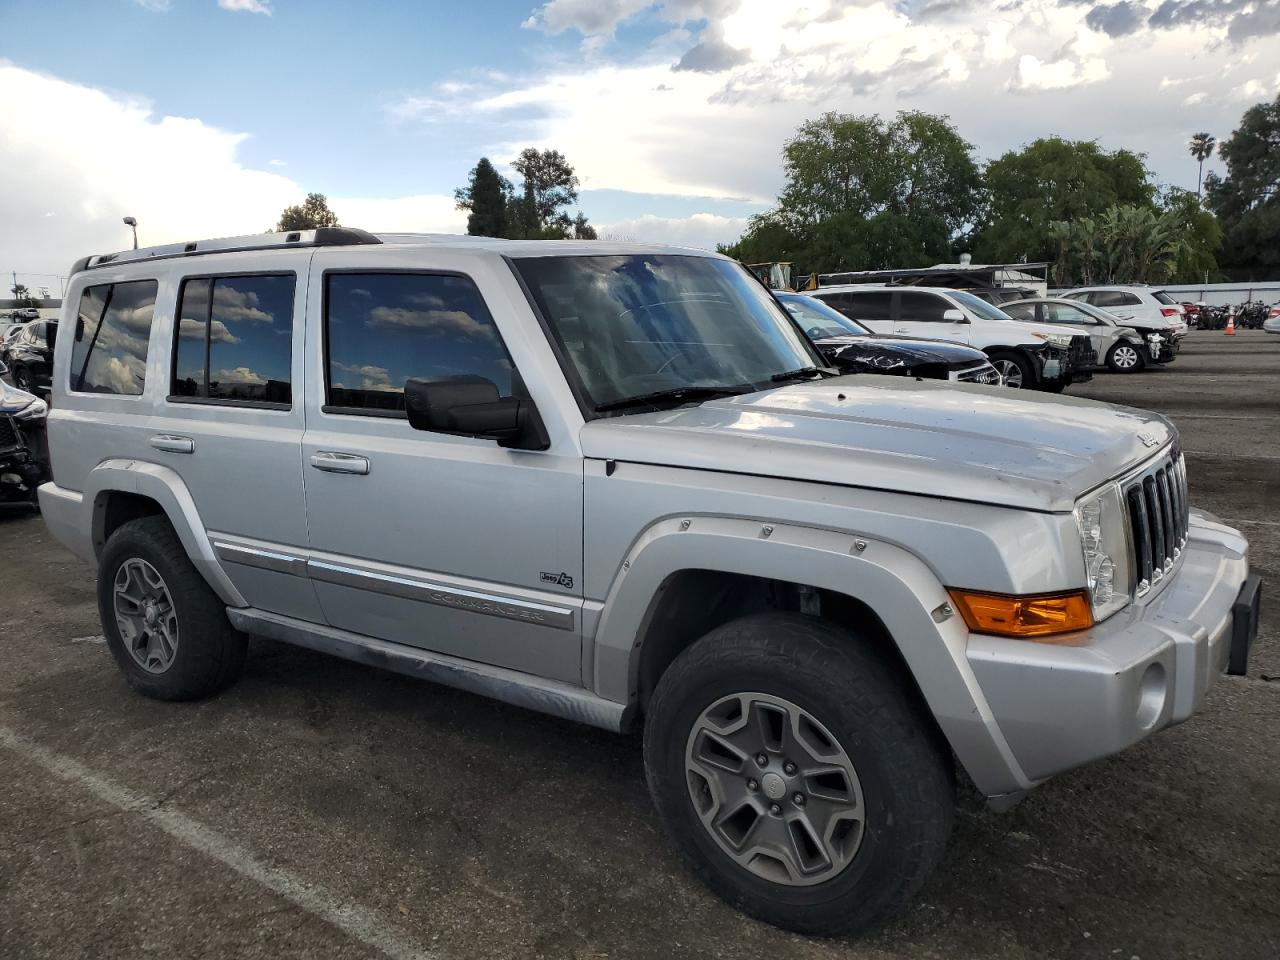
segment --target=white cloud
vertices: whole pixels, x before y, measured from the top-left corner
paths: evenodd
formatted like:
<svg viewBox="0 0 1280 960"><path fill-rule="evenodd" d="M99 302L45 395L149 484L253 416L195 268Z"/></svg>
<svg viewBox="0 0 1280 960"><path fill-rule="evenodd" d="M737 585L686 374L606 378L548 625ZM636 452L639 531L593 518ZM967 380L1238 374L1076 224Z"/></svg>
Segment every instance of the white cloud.
<svg viewBox="0 0 1280 960"><path fill-rule="evenodd" d="M156 12L167 12L171 6L171 0L135 0L135 3L142 8Z"/></svg>
<svg viewBox="0 0 1280 960"><path fill-rule="evenodd" d="M1013 82L1013 88L1023 90L1052 90L1073 87L1106 79L1109 73L1106 63L1100 59L1078 59L1066 56L1047 63L1033 55L1027 54L1019 58L1016 78Z"/></svg>
<svg viewBox="0 0 1280 960"><path fill-rule="evenodd" d="M281 159L272 159L267 162L271 166L282 167L287 166L287 162Z"/></svg>
<svg viewBox="0 0 1280 960"><path fill-rule="evenodd" d="M272 12L269 0L218 0L218 6L223 9L234 12L246 12L270 16Z"/></svg>
<svg viewBox="0 0 1280 960"><path fill-rule="evenodd" d="M307 189L280 173L246 167L236 157L247 135L219 129L197 119L155 115L147 103L40 74L0 60L0 183L0 208L5 211L5 223L21 228L0 231L0 262L19 272L64 273L76 257L122 249L130 243L130 232L120 219L128 214L138 218L140 241L145 245L259 232L271 226L284 206L300 202ZM423 195L401 198L330 197L343 223L375 230L463 232L466 215L454 209L451 196Z"/></svg>
<svg viewBox="0 0 1280 960"><path fill-rule="evenodd" d="M600 224L597 229L601 238L623 241L650 242L712 250L720 243L732 243L740 237L747 225L747 218L725 217L709 213L697 213L685 218L667 218L648 215Z"/></svg>

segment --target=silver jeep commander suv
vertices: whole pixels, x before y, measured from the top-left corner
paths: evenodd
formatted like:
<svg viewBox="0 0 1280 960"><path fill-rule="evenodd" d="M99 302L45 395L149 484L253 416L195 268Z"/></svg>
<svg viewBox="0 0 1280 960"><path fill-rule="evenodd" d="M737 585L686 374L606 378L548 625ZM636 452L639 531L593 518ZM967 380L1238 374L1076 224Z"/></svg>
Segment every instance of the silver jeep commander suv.
<svg viewBox="0 0 1280 960"><path fill-rule="evenodd" d="M210 695L236 679L252 633L436 681L616 731L643 726L648 785L665 826L696 872L729 902L776 925L820 935L863 930L904 904L940 860L951 827L956 763L996 805L1007 805L1051 775L1115 752L1194 713L1219 671L1243 672L1256 623L1258 590L1242 535L1190 507L1176 430L1157 415L1075 399L870 375L836 377L780 304L737 263L704 251L598 242L527 242L393 235L335 228L183 244L92 257L74 264L57 341L48 429L55 481L38 489L49 530L97 568L101 617L111 651L129 683L144 695L173 700Z"/></svg>

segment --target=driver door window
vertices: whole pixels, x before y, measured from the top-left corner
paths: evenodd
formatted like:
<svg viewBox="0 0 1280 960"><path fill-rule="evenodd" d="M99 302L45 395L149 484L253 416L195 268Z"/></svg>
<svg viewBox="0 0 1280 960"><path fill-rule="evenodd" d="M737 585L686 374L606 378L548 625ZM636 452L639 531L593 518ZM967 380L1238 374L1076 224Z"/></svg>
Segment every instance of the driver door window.
<svg viewBox="0 0 1280 960"><path fill-rule="evenodd" d="M1076 307L1065 304L1055 303L1046 303L1044 306L1046 322L1087 326L1095 325L1095 320L1082 310Z"/></svg>
<svg viewBox="0 0 1280 960"><path fill-rule="evenodd" d="M944 313L950 309L957 309L951 302L936 294L911 291L900 291L899 296L898 319L894 326L895 333L932 339L968 342L969 324L944 320Z"/></svg>

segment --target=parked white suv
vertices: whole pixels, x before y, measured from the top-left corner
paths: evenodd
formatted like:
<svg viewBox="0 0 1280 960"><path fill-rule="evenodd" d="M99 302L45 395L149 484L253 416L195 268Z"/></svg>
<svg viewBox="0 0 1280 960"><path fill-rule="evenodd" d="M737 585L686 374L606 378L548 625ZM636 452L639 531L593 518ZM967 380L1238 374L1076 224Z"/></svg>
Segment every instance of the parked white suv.
<svg viewBox="0 0 1280 960"><path fill-rule="evenodd" d="M821 287L808 293L876 332L960 342L984 351L997 369L1005 386L1059 392L1071 383L1089 380L1097 359L1089 338L1070 326L1017 322L998 308L966 291L942 288L836 285Z"/></svg>
<svg viewBox="0 0 1280 960"><path fill-rule="evenodd" d="M48 529L94 567L107 646L130 685L145 695L175 701L218 692L240 674L250 632L617 731L643 727L647 782L665 826L699 875L734 905L790 930L827 934L864 929L907 902L941 858L952 826L956 761L992 803L1004 808L1051 775L1118 751L1193 714L1221 669L1243 672L1257 623L1257 589L1241 534L1191 507L1176 429L1157 415L1080 400L901 377L835 376L789 314L741 265L713 253L642 245L406 237L335 228L153 248L90 258L73 266L56 346L49 436L55 480L38 488Z"/></svg>
<svg viewBox="0 0 1280 960"><path fill-rule="evenodd" d="M1169 294L1157 288L1138 285L1085 286L1057 294L1068 299L1080 300L1105 310L1123 321L1137 320L1145 327L1165 328L1171 335L1180 337L1186 334L1188 328L1185 319L1185 308Z"/></svg>

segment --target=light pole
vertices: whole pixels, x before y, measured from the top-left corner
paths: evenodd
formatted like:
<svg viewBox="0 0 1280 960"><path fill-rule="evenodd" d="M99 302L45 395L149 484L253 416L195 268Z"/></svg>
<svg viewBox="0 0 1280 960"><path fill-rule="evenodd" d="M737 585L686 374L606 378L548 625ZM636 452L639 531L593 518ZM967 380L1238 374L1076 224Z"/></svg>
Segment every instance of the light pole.
<svg viewBox="0 0 1280 960"><path fill-rule="evenodd" d="M137 231L137 222L135 217L129 216L123 217L123 223L131 227L133 232L133 248L138 250Z"/></svg>

